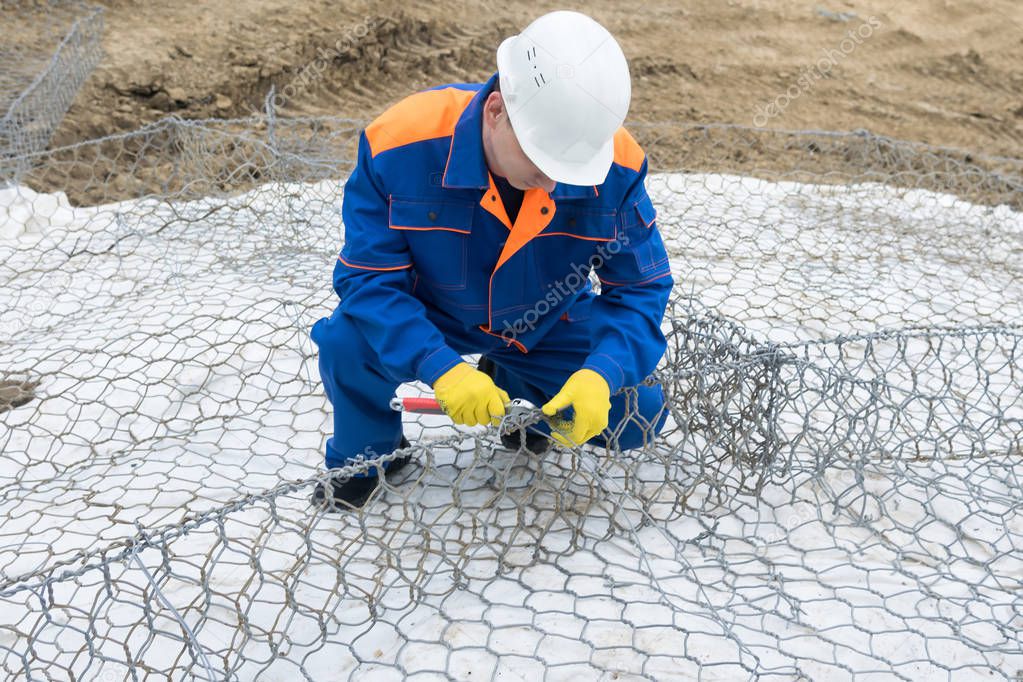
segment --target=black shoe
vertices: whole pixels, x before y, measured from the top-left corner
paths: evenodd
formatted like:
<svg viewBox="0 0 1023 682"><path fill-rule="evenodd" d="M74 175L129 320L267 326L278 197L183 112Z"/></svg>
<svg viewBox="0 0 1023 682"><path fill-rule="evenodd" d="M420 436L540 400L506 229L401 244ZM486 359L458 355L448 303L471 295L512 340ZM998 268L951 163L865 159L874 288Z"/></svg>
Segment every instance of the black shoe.
<svg viewBox="0 0 1023 682"><path fill-rule="evenodd" d="M512 450L518 450L521 446L534 455L540 455L545 453L550 447L550 439L546 434L520 429L511 433L501 433L501 439L502 445L506 448ZM525 444L522 443L522 436L525 435Z"/></svg>
<svg viewBox="0 0 1023 682"><path fill-rule="evenodd" d="M512 450L518 450L521 446L534 455L540 455L546 452L550 445L549 437L542 433L527 431L521 429L512 433L501 433L501 444L506 448ZM494 379L496 366L491 359L482 354L477 365L478 370ZM526 442L522 443L523 434Z"/></svg>
<svg viewBox="0 0 1023 682"><path fill-rule="evenodd" d="M337 477L331 477L328 481L332 489L331 493L327 493L326 482L317 482L311 497L312 504L329 512L357 509L362 507L377 487L379 482L377 475L372 476L343 478ZM385 475L390 476L398 472L409 463L411 456L406 455L393 460L386 466ZM398 449L404 449L411 445L403 435Z"/></svg>

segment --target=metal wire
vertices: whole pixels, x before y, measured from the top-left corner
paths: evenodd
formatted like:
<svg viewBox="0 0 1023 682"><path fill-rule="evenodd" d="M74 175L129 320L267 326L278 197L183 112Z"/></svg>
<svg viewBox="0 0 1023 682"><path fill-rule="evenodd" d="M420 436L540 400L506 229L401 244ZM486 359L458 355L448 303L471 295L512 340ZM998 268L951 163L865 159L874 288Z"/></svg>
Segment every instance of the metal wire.
<svg viewBox="0 0 1023 682"><path fill-rule="evenodd" d="M765 679L1017 679L1023 667L1023 496L1023 309L1023 218L1019 211L1020 165L866 135L662 124L637 131L649 151L667 135L688 139L686 158L659 158L647 182L679 287L663 324L669 350L649 381L664 386L669 416L661 434L636 450L554 448L541 457L504 449L494 428L457 429L441 416L406 417L412 464L357 513L324 514L309 505L332 422L307 330L334 306L329 271L341 242L340 200L360 123L354 121L270 118L220 122L167 119L136 132L28 155L2 201L0 252L0 450L0 670L10 679ZM784 172L755 159L788 158Z"/></svg>
<svg viewBox="0 0 1023 682"><path fill-rule="evenodd" d="M30 3L8 0L1 9L5 10L3 29L0 33L0 131L0 185L24 169L17 166L27 160L27 155L44 150L79 90L101 58L102 8L74 1L53 0L34 6ZM53 53L40 53L37 46L49 39ZM31 31L25 24L30 21ZM22 44L26 38L32 42Z"/></svg>

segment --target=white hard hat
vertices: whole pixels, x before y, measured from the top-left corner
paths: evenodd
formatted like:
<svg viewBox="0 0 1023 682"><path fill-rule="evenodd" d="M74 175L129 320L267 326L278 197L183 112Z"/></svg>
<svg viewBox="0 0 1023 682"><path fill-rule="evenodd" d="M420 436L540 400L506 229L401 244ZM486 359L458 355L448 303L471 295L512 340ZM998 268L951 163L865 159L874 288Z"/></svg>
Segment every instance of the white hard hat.
<svg viewBox="0 0 1023 682"><path fill-rule="evenodd" d="M555 11L537 18L519 34L505 39L496 50L501 92L514 133L524 153L548 177L558 182L575 185L596 185L604 182L613 160L613 136L625 119L631 99L631 81L626 59L618 43L602 25L584 14L573 11Z"/></svg>

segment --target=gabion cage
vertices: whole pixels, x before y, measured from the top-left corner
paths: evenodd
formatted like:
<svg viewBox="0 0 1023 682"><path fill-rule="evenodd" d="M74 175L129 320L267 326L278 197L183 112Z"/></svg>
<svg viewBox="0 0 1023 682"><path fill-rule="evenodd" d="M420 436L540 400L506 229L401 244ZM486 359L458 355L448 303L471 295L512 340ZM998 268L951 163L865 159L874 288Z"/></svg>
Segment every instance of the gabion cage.
<svg viewBox="0 0 1023 682"><path fill-rule="evenodd" d="M0 5L0 135L0 185L19 172L18 163L26 161L29 154L44 150L72 103L78 91L101 58L102 8L81 3L56 0L39 4L13 0Z"/></svg>
<svg viewBox="0 0 1023 682"><path fill-rule="evenodd" d="M1023 224L1020 163L854 133L788 132L724 126L646 125L634 130L652 159L648 183L678 285L663 324L669 349L651 379L665 386L670 414L663 432L639 450L554 448L541 457L503 448L494 428L457 428L441 416L406 416L413 463L357 513L325 514L309 507L331 421L307 330L335 304L329 273L342 239L341 194L361 123L334 119L186 121L171 118L132 133L26 156L17 184L3 191L0 246L0 449L0 600L0 667L7 678L37 680L545 679L1018 680L1023 670L1023 327ZM426 394L428 386L408 385L402 395Z"/></svg>

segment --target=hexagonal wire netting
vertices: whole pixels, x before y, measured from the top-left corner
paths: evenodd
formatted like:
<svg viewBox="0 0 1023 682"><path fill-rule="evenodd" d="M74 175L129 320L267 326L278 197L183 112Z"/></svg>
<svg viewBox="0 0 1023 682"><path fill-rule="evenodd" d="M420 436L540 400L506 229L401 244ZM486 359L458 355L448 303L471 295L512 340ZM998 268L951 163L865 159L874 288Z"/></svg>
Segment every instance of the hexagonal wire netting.
<svg viewBox="0 0 1023 682"><path fill-rule="evenodd" d="M307 330L335 306L329 272L341 242L341 190L352 163L358 121L251 119L236 121L163 121L138 131L30 156L18 183L5 191L7 239L0 241L0 367L6 379L0 403L0 600L0 667L16 679L728 679L1016 679L1023 668L1021 586L1023 571L1023 369L1023 225L1020 162L856 134L665 124L634 127L652 162L648 184L678 287L663 323L669 348L653 377L667 392L668 422L660 435L638 450L554 448L541 457L504 449L494 428L457 428L440 416L405 416L413 463L357 513L323 513L308 505L332 422ZM429 392L412 384L401 395Z"/></svg>
<svg viewBox="0 0 1023 682"><path fill-rule="evenodd" d="M8 0L0 8L0 98L0 182L7 180L23 169L18 165L28 160L30 154L44 150L79 90L101 58L102 8L72 1L56 0L35 3L21 0Z"/></svg>

